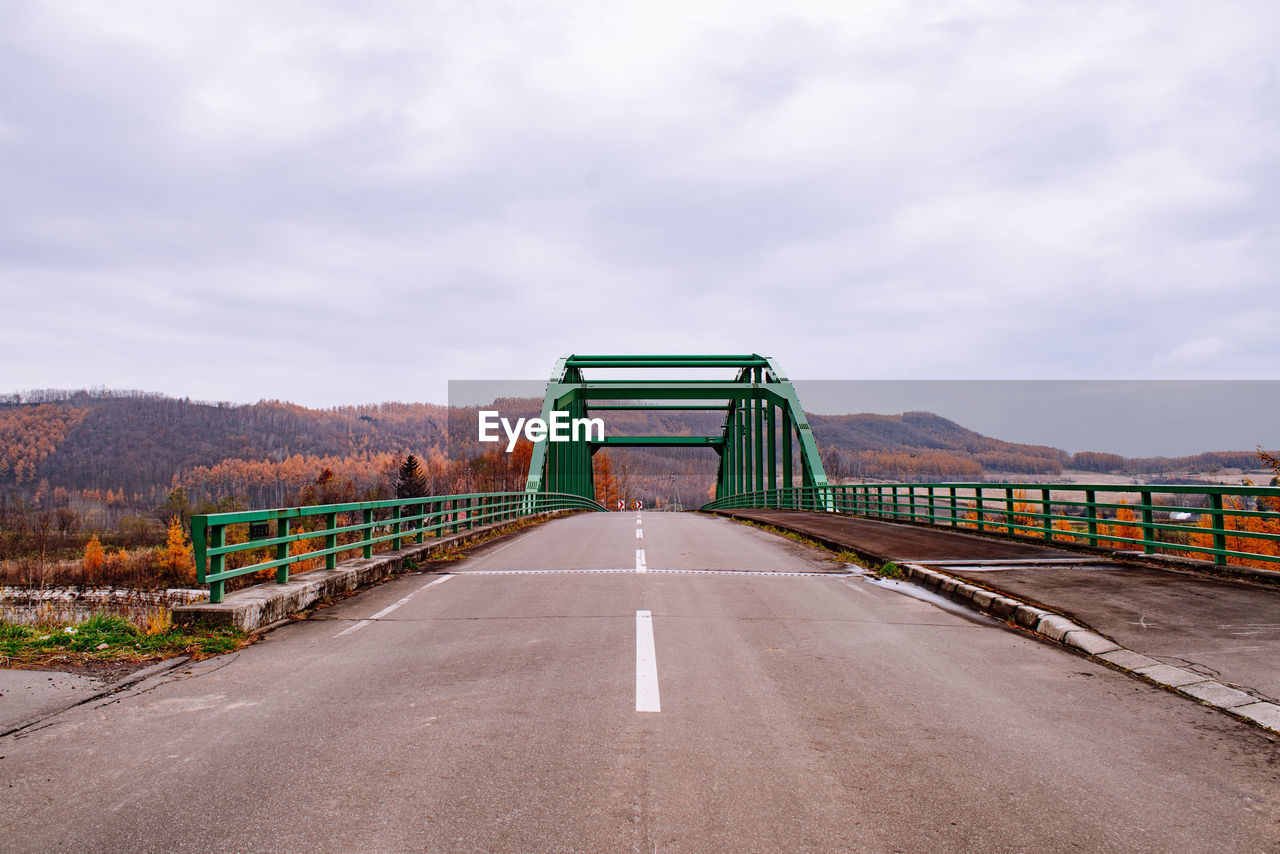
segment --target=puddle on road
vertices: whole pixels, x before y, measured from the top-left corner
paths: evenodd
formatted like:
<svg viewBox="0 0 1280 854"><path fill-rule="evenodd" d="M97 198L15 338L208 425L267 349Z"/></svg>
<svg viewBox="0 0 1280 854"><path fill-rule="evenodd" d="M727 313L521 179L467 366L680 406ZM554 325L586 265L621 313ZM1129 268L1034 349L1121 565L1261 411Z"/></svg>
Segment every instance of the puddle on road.
<svg viewBox="0 0 1280 854"><path fill-rule="evenodd" d="M986 625L1004 625L1001 622L987 615L961 605L935 592L909 581L879 578L856 564L846 564L852 577L848 583L864 583L901 594L935 606L977 624Z"/></svg>

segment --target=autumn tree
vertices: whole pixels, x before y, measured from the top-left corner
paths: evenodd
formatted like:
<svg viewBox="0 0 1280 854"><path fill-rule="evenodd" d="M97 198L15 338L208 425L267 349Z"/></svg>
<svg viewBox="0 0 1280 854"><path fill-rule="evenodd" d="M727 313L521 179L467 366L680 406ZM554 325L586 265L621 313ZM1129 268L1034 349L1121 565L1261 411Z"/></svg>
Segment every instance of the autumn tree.
<svg viewBox="0 0 1280 854"><path fill-rule="evenodd" d="M98 576L106 566L106 558L104 549L97 535L95 533L86 545L83 556L82 565L86 580Z"/></svg>
<svg viewBox="0 0 1280 854"><path fill-rule="evenodd" d="M1264 466L1268 468L1278 477L1280 477L1280 457L1263 449L1259 445L1257 453L1259 458Z"/></svg>
<svg viewBox="0 0 1280 854"><path fill-rule="evenodd" d="M600 450L593 459L593 470L596 496L596 500L607 508L612 509L618 501L625 497L621 489L618 479L614 474L612 462L608 453Z"/></svg>
<svg viewBox="0 0 1280 854"><path fill-rule="evenodd" d="M188 544L180 521L175 515L169 522L166 544L159 554L158 563L161 570L171 577L187 579L193 579L195 567L189 544Z"/></svg>
<svg viewBox="0 0 1280 854"><path fill-rule="evenodd" d="M410 453L405 459L398 471L395 490L397 498L408 498L425 496L427 489L426 478L416 457Z"/></svg>

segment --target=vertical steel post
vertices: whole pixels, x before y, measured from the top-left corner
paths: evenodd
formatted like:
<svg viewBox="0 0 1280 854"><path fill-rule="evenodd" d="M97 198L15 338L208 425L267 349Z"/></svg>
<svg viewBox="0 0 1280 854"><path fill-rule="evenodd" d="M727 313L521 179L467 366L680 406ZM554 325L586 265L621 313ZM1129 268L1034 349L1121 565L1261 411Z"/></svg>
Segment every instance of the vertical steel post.
<svg viewBox="0 0 1280 854"><path fill-rule="evenodd" d="M782 486L787 492L788 506L792 506L794 499L792 490L794 479L792 443L792 434L793 430L791 414L787 406L782 406L781 411L781 434L780 438L782 454Z"/></svg>
<svg viewBox="0 0 1280 854"><path fill-rule="evenodd" d="M1093 490L1085 490L1088 542L1091 547L1096 547L1098 544L1097 531L1097 521L1096 492Z"/></svg>
<svg viewBox="0 0 1280 854"><path fill-rule="evenodd" d="M191 523L192 539L197 583L202 584L206 583L207 559L207 519L201 516L192 516Z"/></svg>
<svg viewBox="0 0 1280 854"><path fill-rule="evenodd" d="M392 550L400 550L402 545L402 539L399 535L402 530L402 522L400 521L402 516L402 506L396 505L392 510L392 532L396 535L392 541Z"/></svg>
<svg viewBox="0 0 1280 854"><path fill-rule="evenodd" d="M755 435L755 488L756 492L765 488L764 481L764 398L754 397L751 400L751 410L755 415L755 423L750 427ZM756 369L756 382L759 382L760 369Z"/></svg>
<svg viewBox="0 0 1280 854"><path fill-rule="evenodd" d="M1014 500L1012 487L1007 486L1004 489L1005 499L1006 533L1011 536L1021 532L1015 532L1014 507Z"/></svg>
<svg viewBox="0 0 1280 854"><path fill-rule="evenodd" d="M326 550L332 550L337 548L337 535L334 531L336 527L337 513L335 512L325 513L325 524L327 533L325 539L325 546ZM336 552L330 551L326 554L325 567L331 570L336 568L337 556Z"/></svg>
<svg viewBox="0 0 1280 854"><path fill-rule="evenodd" d="M208 527L208 545L210 549L218 549L225 546L225 526L216 524ZM210 603L222 603L225 590L225 580L210 581ZM209 557L209 575L217 575L225 571L225 555L217 554Z"/></svg>
<svg viewBox="0 0 1280 854"><path fill-rule="evenodd" d="M1214 493L1210 494L1212 514L1211 518L1214 531L1213 536L1213 549L1220 551L1225 551L1227 546L1225 528L1224 502L1221 493ZM1224 554L1214 554L1214 561L1215 565L1227 565L1227 559Z"/></svg>
<svg viewBox="0 0 1280 854"><path fill-rule="evenodd" d="M770 502L767 506L778 507L776 490L778 485L777 468L777 449L776 408L772 401L768 401L766 410L767 438L767 462L768 478L767 487L770 491Z"/></svg>
<svg viewBox="0 0 1280 854"><path fill-rule="evenodd" d="M1042 521L1043 529L1043 535L1046 540L1052 540L1053 536L1052 521L1052 515L1051 494L1049 489L1041 489L1041 510L1044 517Z"/></svg>
<svg viewBox="0 0 1280 854"><path fill-rule="evenodd" d="M373 553L373 545L371 541L373 536L373 518L374 512L372 508L368 508L363 511L363 524L362 537L363 541L362 556L366 559L371 558Z"/></svg>
<svg viewBox="0 0 1280 854"><path fill-rule="evenodd" d="M1142 512L1143 548L1145 554L1155 554L1155 537L1153 525L1152 492L1144 491L1140 495L1143 506Z"/></svg>
<svg viewBox="0 0 1280 854"><path fill-rule="evenodd" d="M281 517L277 522L276 537L288 537L290 533L290 519ZM290 558L290 542L276 544L276 560L284 560ZM276 567L276 583L287 583L289 579L289 563Z"/></svg>
<svg viewBox="0 0 1280 854"><path fill-rule="evenodd" d="M975 486L975 500L977 527L978 532L985 531L985 522L983 508L983 488L980 486Z"/></svg>

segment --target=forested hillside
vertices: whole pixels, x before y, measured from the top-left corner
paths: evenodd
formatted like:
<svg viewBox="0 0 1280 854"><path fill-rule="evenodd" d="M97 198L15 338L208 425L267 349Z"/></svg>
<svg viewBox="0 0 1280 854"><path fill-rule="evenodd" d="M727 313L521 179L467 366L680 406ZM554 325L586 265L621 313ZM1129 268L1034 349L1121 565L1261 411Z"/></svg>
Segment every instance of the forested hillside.
<svg viewBox="0 0 1280 854"><path fill-rule="evenodd" d="M273 400L247 405L206 403L135 391L39 391L0 397L0 513L59 510L58 526L74 527L84 522L109 527L128 514L150 517L198 507L279 505L314 497L319 489L332 499L387 497L404 454L419 457L431 492L521 488L529 449L515 458L474 440L475 410L420 403L389 403L318 410ZM1052 447L1010 443L982 435L932 413L912 412L896 415L809 416L831 478L934 480L980 479L989 473L1053 476L1069 466L1093 471L1157 473L1191 465L1203 470L1256 462L1250 452L1203 454L1195 458L1135 460L1094 452L1072 455ZM700 504L714 471L715 457L710 451L632 449L613 452L613 470L630 490L643 486L656 499L673 477L684 479L684 504ZM722 415L714 412L661 412L646 414L614 410L606 419L612 435L653 433L715 435ZM540 402L534 399L500 400L497 408L511 417L536 415ZM451 420L460 441L448 442Z"/></svg>
<svg viewBox="0 0 1280 854"><path fill-rule="evenodd" d="M981 435L930 412L910 412L899 415L866 414L831 416L808 416L822 451L829 476L908 480L950 480L979 479L988 471L1044 475L1060 474L1072 456L1059 449L1043 446L1010 443Z"/></svg>

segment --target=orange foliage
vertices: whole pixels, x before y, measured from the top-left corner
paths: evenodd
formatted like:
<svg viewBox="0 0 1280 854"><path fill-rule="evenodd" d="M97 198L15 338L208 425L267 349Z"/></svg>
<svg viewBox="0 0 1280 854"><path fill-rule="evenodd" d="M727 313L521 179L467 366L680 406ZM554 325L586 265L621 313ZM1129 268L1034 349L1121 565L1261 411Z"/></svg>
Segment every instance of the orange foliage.
<svg viewBox="0 0 1280 854"><path fill-rule="evenodd" d="M1078 541L1077 537L1072 535L1074 528L1068 520L1062 519L1053 521L1052 526L1054 533L1052 539L1070 542Z"/></svg>
<svg viewBox="0 0 1280 854"><path fill-rule="evenodd" d="M596 500L608 509L612 510L616 506L616 502L624 498L617 479L614 475L611 459L606 451L602 450L596 453L593 459L593 469Z"/></svg>
<svg viewBox="0 0 1280 854"><path fill-rule="evenodd" d="M1280 535L1280 513L1270 506L1276 499L1264 498L1258 501L1258 509L1275 514L1261 517L1223 516L1223 528L1228 532L1225 537L1226 550L1280 557L1280 540L1254 539L1250 534ZM1203 514L1197 525L1197 529L1190 534L1190 545L1205 548L1214 548L1214 520L1212 514ZM1234 557L1227 560L1232 564L1274 570L1280 565L1273 561ZM1224 495L1224 510L1239 510L1243 508L1242 500ZM1200 553L1196 557L1210 559L1211 555Z"/></svg>
<svg viewBox="0 0 1280 854"><path fill-rule="evenodd" d="M1030 528L1042 527L1043 521L1027 514L1042 512L1041 504L1027 502L1027 493L1023 490L1015 490L1013 494L1014 502L1014 517L1013 521L1015 525ZM1020 528L1015 528L1015 532L1022 535L1033 535L1037 532Z"/></svg>
<svg viewBox="0 0 1280 854"><path fill-rule="evenodd" d="M187 578L193 583L195 579L195 567L190 547L186 540L180 520L176 516L169 522L166 546L159 552L158 563L161 568L172 575Z"/></svg>
<svg viewBox="0 0 1280 854"><path fill-rule="evenodd" d="M12 473L16 484L20 484L34 480L36 469L56 448L69 432L83 420L89 410L49 404L0 410L0 479Z"/></svg>
<svg viewBox="0 0 1280 854"><path fill-rule="evenodd" d="M1098 524L1098 544L1100 548L1131 551L1137 549L1142 549L1141 545L1107 538L1122 537L1140 541L1144 537L1141 527L1134 524L1137 520L1137 516L1133 508L1124 506L1117 509L1115 524L1103 523ZM1120 504L1128 504L1123 500Z"/></svg>
<svg viewBox="0 0 1280 854"><path fill-rule="evenodd" d="M107 562L104 549L95 533L86 545L83 557L82 564L86 577L94 576L105 568Z"/></svg>

